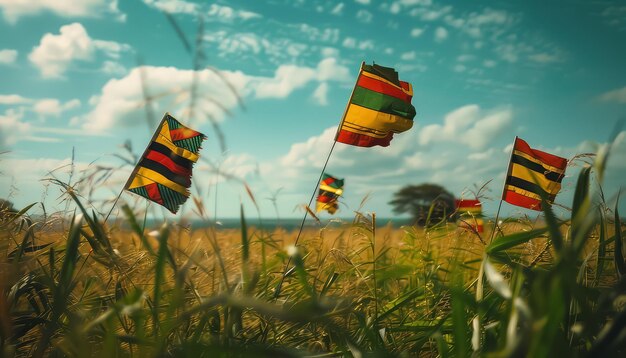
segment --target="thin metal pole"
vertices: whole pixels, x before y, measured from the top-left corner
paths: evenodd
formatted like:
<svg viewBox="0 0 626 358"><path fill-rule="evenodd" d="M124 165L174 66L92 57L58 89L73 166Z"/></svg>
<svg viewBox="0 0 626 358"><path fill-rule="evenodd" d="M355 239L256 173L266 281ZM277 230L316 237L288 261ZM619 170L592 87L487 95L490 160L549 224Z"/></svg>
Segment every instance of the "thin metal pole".
<svg viewBox="0 0 626 358"><path fill-rule="evenodd" d="M358 79L361 74L364 62L362 62L360 67L358 76L345 109L339 125L337 128L333 143L326 159L308 204L308 209L311 205L317 191L320 182L322 178L332 153L337 142L338 137L345 119L346 115L354 94L354 92L357 86ZM281 279L275 289L274 295L274 299L278 298L290 264L291 262L291 255L289 257L282 274ZM308 214L308 210L305 210L303 218L301 222L297 236L294 242L293 246L297 246L300 237Z"/></svg>
<svg viewBox="0 0 626 358"><path fill-rule="evenodd" d="M335 140L332 145L318 179L315 186L314 190L309 201L308 205L309 209L311 205L317 191L318 187L330 158L337 141ZM283 271L279 284L275 287L274 298L278 298L292 258L290 255ZM300 237L303 229L304 224L306 220L309 210L305 210L305 213L301 222L297 236L294 242L293 246L297 246Z"/></svg>
<svg viewBox="0 0 626 358"><path fill-rule="evenodd" d="M496 215L493 229L490 238L489 243L490 245L495 235L495 233L498 229L498 223L500 211L502 204L503 200L501 198L500 201Z"/></svg>
<svg viewBox="0 0 626 358"><path fill-rule="evenodd" d="M122 194L125 189L125 186L124 186L113 203L111 208L107 215L106 216L103 222L103 226L106 223L108 219L116 205Z"/></svg>
<svg viewBox="0 0 626 358"><path fill-rule="evenodd" d="M517 142L518 136L515 135L514 144L511 150L511 154L510 156L509 163L503 186L502 194L500 200L500 201L496 215L493 229L489 240L489 244L491 244L496 232L499 228L498 219L499 221L499 216L503 200L505 196L506 190L506 183L509 176L511 175L513 154L515 150L515 143Z"/></svg>
<svg viewBox="0 0 626 358"><path fill-rule="evenodd" d="M118 195L105 219L104 218L103 225L107 221L109 217L116 205L121 196L124 191L132 181L135 176L138 169L138 165L141 159L145 157L149 149L150 143L154 142L160 133L163 124L166 118L169 114L169 112L166 112L163 117L160 123L143 153L139 158L133 170L130 175L125 184Z"/></svg>

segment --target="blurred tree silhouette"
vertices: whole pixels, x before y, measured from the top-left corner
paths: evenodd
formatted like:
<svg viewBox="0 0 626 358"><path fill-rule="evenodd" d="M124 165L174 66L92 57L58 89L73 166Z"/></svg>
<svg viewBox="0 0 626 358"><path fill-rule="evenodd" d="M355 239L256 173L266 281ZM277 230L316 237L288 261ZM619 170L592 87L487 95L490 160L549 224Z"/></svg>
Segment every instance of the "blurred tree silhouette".
<svg viewBox="0 0 626 358"><path fill-rule="evenodd" d="M444 220L452 220L452 214L454 211L454 195L438 184L425 183L418 185L409 185L405 186L395 193L393 198L389 203L393 208L393 212L397 214L407 213L411 215L417 225L424 226L431 226ZM432 212L429 219L429 214L432 206Z"/></svg>

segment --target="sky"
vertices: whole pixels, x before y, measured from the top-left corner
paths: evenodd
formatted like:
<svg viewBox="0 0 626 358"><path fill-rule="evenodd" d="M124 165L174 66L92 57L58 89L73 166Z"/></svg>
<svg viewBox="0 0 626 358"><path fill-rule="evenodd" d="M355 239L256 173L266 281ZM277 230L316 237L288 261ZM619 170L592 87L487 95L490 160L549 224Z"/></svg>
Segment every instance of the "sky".
<svg viewBox="0 0 626 358"><path fill-rule="evenodd" d="M210 218L238 217L241 203L248 216L302 218L302 205L309 202L330 149L362 62L396 68L401 79L413 84L416 113L413 129L395 136L389 147L360 148L336 143L325 172L346 180L338 217L351 218L357 210L383 217L394 216L389 201L401 186L436 182L458 197L470 198L483 185L483 210L488 217L496 214L514 137L519 136L535 148L568 158L594 151L615 136L602 189L611 206L626 177L626 127L615 126L626 112L626 4L618 1L518 1L354 0L289 0L196 2L185 0L0 0L0 197L9 199L19 208L39 201L48 213L66 208L60 188L46 179L52 177L75 186L78 193L99 211L106 213L131 172L134 161L125 148L140 156L165 112L208 136L194 170L192 193L203 202ZM130 193L122 193L120 201L160 218L195 217L194 202L190 199L176 216ZM582 160L571 161L556 203L569 208ZM504 203L501 214L536 217L539 213ZM102 168L115 168L110 176L99 177ZM95 185L86 178L101 178ZM41 204L32 210L43 212Z"/></svg>

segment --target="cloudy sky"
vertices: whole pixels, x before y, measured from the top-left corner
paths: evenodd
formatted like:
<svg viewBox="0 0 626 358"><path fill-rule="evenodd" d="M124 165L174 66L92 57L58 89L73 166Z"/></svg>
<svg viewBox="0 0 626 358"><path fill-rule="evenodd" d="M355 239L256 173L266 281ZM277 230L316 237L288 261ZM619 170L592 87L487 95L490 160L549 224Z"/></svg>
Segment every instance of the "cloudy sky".
<svg viewBox="0 0 626 358"><path fill-rule="evenodd" d="M240 201L251 216L256 210L242 182L249 186L264 217L275 217L274 196L280 217L302 217L296 207L309 200L333 140L362 61L396 68L403 80L413 83L417 115L412 130L395 136L389 148L358 148L337 143L326 172L346 179L339 215L348 218L367 199L361 209L387 218L393 214L387 203L402 185L430 182L441 184L457 196L471 197L470 191L488 182L484 207L487 215L495 214L514 137L519 136L536 148L566 157L594 151L611 137L618 119L626 115L626 5L618 1L484 1L461 2L430 0L291 0L194 2L185 0L0 0L0 197L8 198L19 207L42 200L49 211L63 209L58 188L41 180L52 176L72 184L101 167L121 168L94 189L93 199L115 198L132 168L118 156L127 157L122 145L128 141L136 156L142 153L164 111L209 136L194 172L192 192L204 200L210 216L237 217ZM626 131L622 128L616 139L605 184L605 194L611 199L626 182ZM583 162L573 161L556 202L569 207L577 172ZM537 214L505 203L502 208L507 215ZM141 207L146 202L127 192L120 199ZM181 215L193 216L191 201L184 205ZM153 215L173 217L152 204ZM216 167L228 174L228 180L215 174ZM197 95L192 102L191 88L195 86ZM110 204L96 206L105 213ZM74 174L69 165L73 154Z"/></svg>

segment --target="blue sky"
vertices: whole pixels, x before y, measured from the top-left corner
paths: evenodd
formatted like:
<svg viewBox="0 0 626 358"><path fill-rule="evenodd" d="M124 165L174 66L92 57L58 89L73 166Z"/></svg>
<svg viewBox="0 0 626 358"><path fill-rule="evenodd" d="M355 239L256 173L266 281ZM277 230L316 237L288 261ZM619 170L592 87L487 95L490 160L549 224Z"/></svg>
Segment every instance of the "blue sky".
<svg viewBox="0 0 626 358"><path fill-rule="evenodd" d="M468 191L491 180L484 203L486 214L495 214L513 139L517 135L536 148L569 158L577 154L593 152L610 137L617 119L626 115L626 5L617 1L494 1L448 2L429 0L357 0L335 1L292 0L195 2L183 0L71 1L0 0L0 166L0 197L8 198L19 207L42 200L49 211L63 209L58 189L40 180L51 175L68 181L73 150L75 166L72 184L100 166L121 168L92 192L79 184L76 189L94 201L115 198L132 168L117 158L128 139L135 154L141 154L165 110L184 123L209 135L201 154L203 159L194 170L194 193L204 200L210 216L237 217L241 201L250 215L256 211L241 181L251 187L264 218L276 216L270 197L276 192L280 217L302 217L297 205L307 203L329 150L362 61L397 68L401 78L414 84L415 127L396 136L389 148L357 148L337 143L326 171L346 180L340 215L349 218L367 196L363 211L392 216L388 202L402 185L430 182L441 184L457 196L472 196ZM604 189L609 199L626 183L626 131L622 129L615 142ZM199 98L190 117L190 90L193 76L193 58L164 13L173 17L192 48L199 45L204 55L197 78ZM583 163L576 160L569 169L556 203L570 206L576 172ZM505 215L536 215L531 211L503 204ZM128 192L120 199L145 209L145 202ZM153 115L148 118L142 88L143 77ZM216 123L225 137L225 152L211 123ZM186 203L180 215L193 217L192 202ZM167 212L151 204L153 215L171 217ZM232 179L215 174L217 166ZM95 204L105 213L110 204Z"/></svg>

